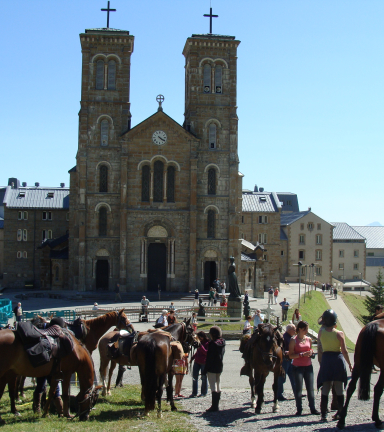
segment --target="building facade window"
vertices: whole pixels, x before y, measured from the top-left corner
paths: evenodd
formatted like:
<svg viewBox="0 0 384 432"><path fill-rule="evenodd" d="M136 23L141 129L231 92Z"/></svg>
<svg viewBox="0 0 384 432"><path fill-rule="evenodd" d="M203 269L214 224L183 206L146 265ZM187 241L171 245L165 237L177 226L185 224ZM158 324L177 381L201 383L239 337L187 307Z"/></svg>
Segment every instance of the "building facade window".
<svg viewBox="0 0 384 432"><path fill-rule="evenodd" d="M100 141L101 146L108 146L109 134L109 124L108 120L105 119L101 121L100 127L100 131L101 143Z"/></svg>
<svg viewBox="0 0 384 432"><path fill-rule="evenodd" d="M17 241L22 241L23 235L23 231L22 229L18 229L17 232Z"/></svg>
<svg viewBox="0 0 384 432"><path fill-rule="evenodd" d="M58 282L59 280L59 266L56 266L55 269L55 281Z"/></svg>
<svg viewBox="0 0 384 432"><path fill-rule="evenodd" d="M304 230L304 225L302 222L300 225L300 230Z"/></svg>
<svg viewBox="0 0 384 432"><path fill-rule="evenodd" d="M116 63L114 60L110 60L108 63L108 90L115 90L116 88Z"/></svg>
<svg viewBox="0 0 384 432"><path fill-rule="evenodd" d="M172 203L176 202L175 201L175 169L172 165L167 168L167 202Z"/></svg>
<svg viewBox="0 0 384 432"><path fill-rule="evenodd" d="M317 234L316 237L316 243L317 245L321 245L322 243L322 236L321 234Z"/></svg>
<svg viewBox="0 0 384 432"><path fill-rule="evenodd" d="M354 250L354 257L357 258L359 257L359 250Z"/></svg>
<svg viewBox="0 0 384 432"><path fill-rule="evenodd" d="M50 239L52 239L52 230L49 230L45 229L47 230L42 230L42 240L44 241Z"/></svg>
<svg viewBox="0 0 384 432"><path fill-rule="evenodd" d="M203 83L204 93L210 93L211 91L211 67L209 64L205 64L204 66L203 73Z"/></svg>
<svg viewBox="0 0 384 432"><path fill-rule="evenodd" d="M209 148L212 149L216 149L216 133L217 127L216 129L216 124L212 123L209 126Z"/></svg>
<svg viewBox="0 0 384 432"><path fill-rule="evenodd" d="M250 269L248 269L248 282L251 283L252 281L252 270Z"/></svg>
<svg viewBox="0 0 384 432"><path fill-rule="evenodd" d="M23 258L26 259L27 259L27 251L23 251Z"/></svg>
<svg viewBox="0 0 384 432"><path fill-rule="evenodd" d="M99 237L102 237L107 235L107 208L105 207L101 207L99 210Z"/></svg>
<svg viewBox="0 0 384 432"><path fill-rule="evenodd" d="M369 252L368 251L367 256L372 257L374 256L374 253L373 252Z"/></svg>
<svg viewBox="0 0 384 432"><path fill-rule="evenodd" d="M305 259L305 251L303 250L299 250L299 259Z"/></svg>
<svg viewBox="0 0 384 432"><path fill-rule="evenodd" d="M222 67L221 65L217 65L215 68L215 93L221 94L222 92Z"/></svg>
<svg viewBox="0 0 384 432"><path fill-rule="evenodd" d="M150 168L148 165L144 165L142 169L142 201L145 202L149 202L150 198Z"/></svg>
<svg viewBox="0 0 384 432"><path fill-rule="evenodd" d="M23 241L27 241L28 235L27 229L23 229Z"/></svg>
<svg viewBox="0 0 384 432"><path fill-rule="evenodd" d="M299 244L304 245L305 245L305 236L304 234L300 234L299 237Z"/></svg>
<svg viewBox="0 0 384 432"><path fill-rule="evenodd" d="M216 193L216 170L212 168L211 167L208 171L208 194L211 195L215 195Z"/></svg>
<svg viewBox="0 0 384 432"><path fill-rule="evenodd" d="M52 212L50 211L43 211L42 214L42 220L52 220Z"/></svg>
<svg viewBox="0 0 384 432"><path fill-rule="evenodd" d="M259 243L262 244L266 244L267 242L267 234L265 233L259 233L258 238Z"/></svg>
<svg viewBox="0 0 384 432"><path fill-rule="evenodd" d="M316 260L321 261L322 259L322 250L316 250Z"/></svg>
<svg viewBox="0 0 384 432"><path fill-rule="evenodd" d="M359 264L358 263L354 263L353 266L353 270L358 270L359 268Z"/></svg>
<svg viewBox="0 0 384 432"><path fill-rule="evenodd" d="M268 255L266 254L263 255L263 260L266 261L268 261Z"/></svg>
<svg viewBox="0 0 384 432"><path fill-rule="evenodd" d="M317 271L316 269L317 275L321 276L322 274L322 267L321 266L317 267Z"/></svg>
<svg viewBox="0 0 384 432"><path fill-rule="evenodd" d="M17 258L22 258L22 252L21 251L17 251Z"/></svg>
<svg viewBox="0 0 384 432"><path fill-rule="evenodd" d="M321 223L318 223L317 226L317 230L321 230Z"/></svg>
<svg viewBox="0 0 384 432"><path fill-rule="evenodd" d="M314 228L314 224L310 222L309 222L307 226L308 228L308 230L313 230Z"/></svg>
<svg viewBox="0 0 384 432"><path fill-rule="evenodd" d="M19 211L18 214L18 220L27 220L28 218L28 212L26 211Z"/></svg>
<svg viewBox="0 0 384 432"><path fill-rule="evenodd" d="M284 252L285 251L281 250L281 256L284 256Z"/></svg>
<svg viewBox="0 0 384 432"><path fill-rule="evenodd" d="M339 258L344 258L344 250L339 250Z"/></svg>
<svg viewBox="0 0 384 432"><path fill-rule="evenodd" d="M154 202L162 202L163 200L163 182L164 166L163 162L159 161L155 161L154 166Z"/></svg>
<svg viewBox="0 0 384 432"><path fill-rule="evenodd" d="M262 215L258 217L259 224L267 224L268 222L268 216L264 215Z"/></svg>
<svg viewBox="0 0 384 432"><path fill-rule="evenodd" d="M104 165L102 165L99 170L99 192L108 192L108 167Z"/></svg>
<svg viewBox="0 0 384 432"><path fill-rule="evenodd" d="M344 268L344 263L339 263L339 270L343 270Z"/></svg>
<svg viewBox="0 0 384 432"><path fill-rule="evenodd" d="M102 60L98 60L96 64L96 88L97 90L101 90L104 89L104 61Z"/></svg>
<svg viewBox="0 0 384 432"><path fill-rule="evenodd" d="M208 210L207 215L207 238L215 238L215 212L212 210Z"/></svg>

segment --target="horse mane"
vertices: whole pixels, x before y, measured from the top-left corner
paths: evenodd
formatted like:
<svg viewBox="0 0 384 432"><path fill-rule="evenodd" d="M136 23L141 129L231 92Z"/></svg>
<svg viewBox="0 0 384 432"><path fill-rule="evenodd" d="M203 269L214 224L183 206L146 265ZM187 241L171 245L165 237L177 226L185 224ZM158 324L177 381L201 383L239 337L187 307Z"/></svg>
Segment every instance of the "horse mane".
<svg viewBox="0 0 384 432"><path fill-rule="evenodd" d="M84 320L85 323L88 328L91 325L104 322L108 319L115 315L116 317L118 316L118 312L114 311L112 311L98 317L86 320Z"/></svg>

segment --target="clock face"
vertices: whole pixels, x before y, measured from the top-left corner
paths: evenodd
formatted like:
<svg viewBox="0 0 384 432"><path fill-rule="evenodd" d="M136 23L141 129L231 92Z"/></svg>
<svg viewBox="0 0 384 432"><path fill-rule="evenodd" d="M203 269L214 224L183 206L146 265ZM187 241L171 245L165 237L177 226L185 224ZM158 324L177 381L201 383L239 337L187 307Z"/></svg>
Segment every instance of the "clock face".
<svg viewBox="0 0 384 432"><path fill-rule="evenodd" d="M155 144L161 146L159 145L164 145L167 141L167 136L165 132L160 130L153 132L153 134L152 139L154 143Z"/></svg>

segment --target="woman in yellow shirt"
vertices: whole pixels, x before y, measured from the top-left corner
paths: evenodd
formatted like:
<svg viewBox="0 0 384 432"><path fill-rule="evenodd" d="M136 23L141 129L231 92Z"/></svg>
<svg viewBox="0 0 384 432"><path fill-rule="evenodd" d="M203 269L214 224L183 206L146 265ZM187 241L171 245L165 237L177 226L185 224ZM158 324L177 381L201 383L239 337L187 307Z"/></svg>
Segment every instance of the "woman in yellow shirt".
<svg viewBox="0 0 384 432"><path fill-rule="evenodd" d="M338 420L342 408L344 404L343 383L345 388L347 381L347 374L345 361L348 365L351 372L352 368L346 347L344 333L336 330L337 314L332 310L326 310L318 321L322 326L319 331L318 338L319 342L318 349L321 359L320 368L317 379L317 385L318 389L322 388L320 409L322 422L327 422L327 416L328 396L333 383L337 395L338 409L337 413L333 416L333 420Z"/></svg>

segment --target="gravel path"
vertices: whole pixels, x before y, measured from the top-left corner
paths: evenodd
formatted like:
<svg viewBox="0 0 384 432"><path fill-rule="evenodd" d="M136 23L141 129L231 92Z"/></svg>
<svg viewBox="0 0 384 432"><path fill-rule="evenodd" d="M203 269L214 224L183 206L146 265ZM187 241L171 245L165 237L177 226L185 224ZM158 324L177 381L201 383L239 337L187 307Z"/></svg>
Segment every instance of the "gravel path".
<svg viewBox="0 0 384 432"><path fill-rule="evenodd" d="M305 432L312 431L332 430L337 431L336 422L319 423L320 416L310 415L307 400L303 398L303 415L299 417L294 416L296 408L292 393L287 395L290 399L279 403L280 409L278 413L272 414L272 403L268 402L264 404L261 415L256 415L250 405L250 391L227 390L222 392L220 404L220 412L204 414L205 410L210 407L211 401L210 395L204 398L197 398L185 399L181 401L184 411L189 413L191 422L200 432L212 432L221 430L232 431L252 432L256 430L296 432L300 429ZM347 431L360 432L371 431L377 431L370 417L372 406L372 401L365 402L359 401L357 397L353 397L350 404L349 411L346 421ZM265 392L265 401L270 401L274 398L272 392ZM320 407L320 393L316 398L316 406ZM328 416L330 421L334 412Z"/></svg>

